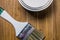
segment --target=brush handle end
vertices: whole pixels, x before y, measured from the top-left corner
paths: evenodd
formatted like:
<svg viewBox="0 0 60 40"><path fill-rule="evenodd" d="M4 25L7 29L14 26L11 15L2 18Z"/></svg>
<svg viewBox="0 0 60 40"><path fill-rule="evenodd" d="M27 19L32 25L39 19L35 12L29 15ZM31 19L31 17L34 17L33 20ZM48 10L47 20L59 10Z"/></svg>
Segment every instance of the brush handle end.
<svg viewBox="0 0 60 40"><path fill-rule="evenodd" d="M0 7L0 16L4 10L4 9Z"/></svg>

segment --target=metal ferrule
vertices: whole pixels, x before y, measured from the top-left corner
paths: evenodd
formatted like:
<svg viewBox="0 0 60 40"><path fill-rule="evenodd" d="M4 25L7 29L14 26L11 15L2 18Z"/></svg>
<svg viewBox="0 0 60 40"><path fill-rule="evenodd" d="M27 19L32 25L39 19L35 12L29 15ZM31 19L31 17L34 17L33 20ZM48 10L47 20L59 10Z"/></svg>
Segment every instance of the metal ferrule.
<svg viewBox="0 0 60 40"><path fill-rule="evenodd" d="M21 32L18 36L21 40L26 40L29 35L33 32L34 28L29 24L26 25L26 26Z"/></svg>

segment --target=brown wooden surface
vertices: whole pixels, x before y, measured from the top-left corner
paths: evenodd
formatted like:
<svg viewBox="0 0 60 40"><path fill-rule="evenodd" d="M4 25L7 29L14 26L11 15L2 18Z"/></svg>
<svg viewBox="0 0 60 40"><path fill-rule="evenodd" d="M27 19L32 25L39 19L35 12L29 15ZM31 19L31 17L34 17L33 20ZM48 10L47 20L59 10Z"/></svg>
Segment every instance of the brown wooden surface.
<svg viewBox="0 0 60 40"><path fill-rule="evenodd" d="M0 7L4 8L12 17L18 21L23 21L23 22L27 21L33 25L38 31L42 31L45 35L46 36L45 40L60 40L60 0L54 0L54 1L50 7L43 11L36 13L26 11L19 3L18 0L0 0ZM0 16L0 40L20 40L16 37L15 32L13 26L8 22L2 18Z"/></svg>

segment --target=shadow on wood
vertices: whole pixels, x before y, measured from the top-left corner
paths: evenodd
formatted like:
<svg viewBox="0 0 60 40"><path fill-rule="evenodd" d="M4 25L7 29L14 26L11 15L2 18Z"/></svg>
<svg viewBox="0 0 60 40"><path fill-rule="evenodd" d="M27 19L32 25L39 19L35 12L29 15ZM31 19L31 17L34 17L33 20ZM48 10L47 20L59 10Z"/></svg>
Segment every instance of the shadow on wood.
<svg viewBox="0 0 60 40"><path fill-rule="evenodd" d="M49 7L41 11L37 12L33 12L26 10L29 14L30 15L34 16L36 18L41 19L45 19L45 18L50 16L52 13L52 11L55 11L55 7L53 6L55 6L54 1Z"/></svg>

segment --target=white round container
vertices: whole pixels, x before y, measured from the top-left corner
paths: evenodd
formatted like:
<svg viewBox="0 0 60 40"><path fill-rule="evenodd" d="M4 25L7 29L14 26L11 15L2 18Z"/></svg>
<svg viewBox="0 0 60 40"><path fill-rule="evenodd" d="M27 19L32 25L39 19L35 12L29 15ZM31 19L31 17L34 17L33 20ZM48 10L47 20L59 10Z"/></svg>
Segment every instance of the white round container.
<svg viewBox="0 0 60 40"><path fill-rule="evenodd" d="M30 11L40 11L45 9L50 6L53 1L54 0L18 0L21 5L26 9Z"/></svg>

